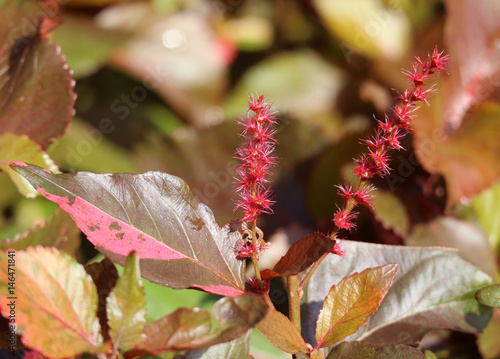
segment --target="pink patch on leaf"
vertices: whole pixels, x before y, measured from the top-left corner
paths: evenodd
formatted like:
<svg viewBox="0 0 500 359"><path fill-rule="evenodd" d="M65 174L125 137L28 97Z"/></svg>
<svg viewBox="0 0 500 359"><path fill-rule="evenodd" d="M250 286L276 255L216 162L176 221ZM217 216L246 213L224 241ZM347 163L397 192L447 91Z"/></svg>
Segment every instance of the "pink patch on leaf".
<svg viewBox="0 0 500 359"><path fill-rule="evenodd" d="M44 171L45 172L49 174L51 174L51 171L48 169L45 168L43 169Z"/></svg>
<svg viewBox="0 0 500 359"><path fill-rule="evenodd" d="M12 166L16 165L22 167L28 167L28 164L24 163L26 162L18 161L13 161L9 164Z"/></svg>
<svg viewBox="0 0 500 359"><path fill-rule="evenodd" d="M95 246L99 246L107 250L120 255L126 256L132 251L136 251L141 259L147 258L165 260L184 259L188 257L145 233L122 221L113 217L79 197L75 197L72 202L66 197L62 197L51 194L41 187L36 190L43 196L51 201L56 203L64 210L70 214L79 228L86 234L88 238Z"/></svg>
<svg viewBox="0 0 500 359"><path fill-rule="evenodd" d="M199 285L195 285L192 287L197 288L203 290L203 291L219 295L230 297L235 297L241 295L245 293L243 290L228 286L220 285L215 285L205 286Z"/></svg>

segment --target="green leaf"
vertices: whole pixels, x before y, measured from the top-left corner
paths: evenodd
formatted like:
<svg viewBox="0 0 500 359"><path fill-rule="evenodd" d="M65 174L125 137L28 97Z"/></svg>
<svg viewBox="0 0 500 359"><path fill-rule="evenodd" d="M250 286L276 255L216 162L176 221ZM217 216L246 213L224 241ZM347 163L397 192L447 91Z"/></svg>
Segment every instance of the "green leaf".
<svg viewBox="0 0 500 359"><path fill-rule="evenodd" d="M390 287L398 269L397 264L391 263L384 266L373 268L369 268L360 273L355 273L341 280L338 284L333 286L326 297L318 318L316 330L316 339L318 348L322 348L335 344L349 335L354 334L362 325L366 323L368 317L375 313Z"/></svg>
<svg viewBox="0 0 500 359"><path fill-rule="evenodd" d="M487 359L496 359L500 358L500 341L498 340L500 333L500 309L494 309L494 315L492 319L482 333L479 334L477 342L482 358Z"/></svg>
<svg viewBox="0 0 500 359"><path fill-rule="evenodd" d="M375 346L371 344L356 341L354 342L344 342L333 348L327 357L327 359L400 359L423 359L427 358L423 352L413 347L399 344L388 344L381 346Z"/></svg>
<svg viewBox="0 0 500 359"><path fill-rule="evenodd" d="M135 250L141 259L141 275L155 283L177 289L192 287L216 294L232 296L244 293L244 262L236 259L234 247L239 238L238 234L230 231L227 226L221 229L217 224L210 209L203 204L193 195L185 182L181 178L158 172L150 172L143 174L95 174L87 172L56 175L47 172L41 168L24 164L17 164L12 167L27 178L43 196L56 203L71 215L79 227L99 250L114 262L123 265L127 254Z"/></svg>
<svg viewBox="0 0 500 359"><path fill-rule="evenodd" d="M493 285L491 286L485 287L478 290L476 294L476 298L479 303L486 306L500 308L500 285Z"/></svg>
<svg viewBox="0 0 500 359"><path fill-rule="evenodd" d="M136 252L131 252L127 258L124 269L124 273L118 280L114 288L109 295L106 301L106 306L110 329L109 333L115 348L126 350L131 348L145 339L144 329L146 324L146 317L147 313L146 306L144 289L140 275L139 264L139 259Z"/></svg>
<svg viewBox="0 0 500 359"><path fill-rule="evenodd" d="M191 309L181 308L173 313L154 322L145 328L146 339L132 350L125 354L125 358L132 358L145 353L158 354L170 350L193 350L204 349L214 345L230 341L240 337L264 318L267 308L257 295L250 293L232 298L223 298L214 304L213 310L214 316L217 321L217 326L212 329L211 317L208 311L197 308Z"/></svg>
<svg viewBox="0 0 500 359"><path fill-rule="evenodd" d="M242 359L250 359L253 357L249 355L251 331L248 331L247 333L236 339L232 341L225 343L214 345L207 349L198 351L193 351L189 352L184 356L182 356L182 359L231 359L235 358Z"/></svg>
<svg viewBox="0 0 500 359"><path fill-rule="evenodd" d="M375 193L374 199L372 202L374 209L373 213L378 221L382 224L384 228L388 228L393 230L399 235L403 236L407 234L409 227L409 220L407 211L403 204L393 192L378 189Z"/></svg>
<svg viewBox="0 0 500 359"><path fill-rule="evenodd" d="M78 250L81 242L80 231L71 218L64 211L57 209L50 218L43 223L36 226L22 233L18 234L12 239L6 239L0 244L0 249L4 250L9 249L21 250L40 245L46 247L53 247L74 257Z"/></svg>
<svg viewBox="0 0 500 359"><path fill-rule="evenodd" d="M274 346L285 352L293 354L300 353L307 353L309 350L305 342L297 328L291 322L286 316L274 309L270 309L262 321L257 324L257 328L263 333Z"/></svg>
<svg viewBox="0 0 500 359"><path fill-rule="evenodd" d="M33 198L38 194L25 178L24 178L9 167L9 164L13 161L20 161L32 163L39 166L46 167L53 171L58 171L57 167L48 156L41 148L38 144L34 142L25 135L18 135L9 133L0 134L0 169L9 175L21 194L27 197Z"/></svg>
<svg viewBox="0 0 500 359"><path fill-rule="evenodd" d="M349 341L358 340L375 344L391 342L415 346L430 329L450 329L473 333L480 332L486 325L491 317L491 309L478 304L474 297L478 289L491 284L491 278L463 259L453 250L438 248L417 248L413 247L380 245L344 240L341 245L346 254L344 258L333 256L326 258L312 277L304 294L308 301L303 310L303 334L306 340L313 344L315 337L315 324L324 299L328 293L332 283L337 283L353 272L360 272L367 268L383 265L392 262L398 264L399 270L388 293L377 311L359 331L345 339Z"/></svg>
<svg viewBox="0 0 500 359"><path fill-rule="evenodd" d="M48 357L59 358L72 357L85 352L95 353L104 351L99 323L96 313L98 303L96 289L90 277L85 272L84 268L72 258L52 248L37 247L29 248L25 251L0 252L0 306L3 317L9 317L11 298L15 294L16 318L16 324L24 331L23 342L27 347L34 349ZM8 268L15 269L15 287L14 292L8 289L11 275ZM15 267L7 267L8 259L15 261Z"/></svg>
<svg viewBox="0 0 500 359"><path fill-rule="evenodd" d="M0 74L0 134L11 133L19 135L26 135L44 150L56 139L64 133L74 112L73 106L76 97L73 91L74 82L71 77L71 73L58 46L51 43L40 31L40 21L49 19L48 14L53 13L53 9L43 9L43 2L29 1L11 1L1 0L0 5L2 9L0 13L0 38L5 39L4 45L0 49L0 59L9 61L2 64L2 70Z"/></svg>
<svg viewBox="0 0 500 359"><path fill-rule="evenodd" d="M471 203L477 215L479 221L486 233L489 241L497 254L500 249L500 184L498 183L487 189L472 199Z"/></svg>
<svg viewBox="0 0 500 359"><path fill-rule="evenodd" d="M114 287L119 277L118 272L115 266L108 258L104 258L102 261L93 263L85 266L85 270L91 277L97 289L98 295L98 305L99 303L97 314L101 327L101 332L105 342L110 340L108 319L106 311L106 301L111 291Z"/></svg>
<svg viewBox="0 0 500 359"><path fill-rule="evenodd" d="M496 264L490 243L488 241L483 230L476 224L450 217L440 217L428 222L415 225L412 230L409 236L405 239L405 243L414 246L428 247L435 246L452 248L456 248L462 257L486 273L493 277L496 272Z"/></svg>

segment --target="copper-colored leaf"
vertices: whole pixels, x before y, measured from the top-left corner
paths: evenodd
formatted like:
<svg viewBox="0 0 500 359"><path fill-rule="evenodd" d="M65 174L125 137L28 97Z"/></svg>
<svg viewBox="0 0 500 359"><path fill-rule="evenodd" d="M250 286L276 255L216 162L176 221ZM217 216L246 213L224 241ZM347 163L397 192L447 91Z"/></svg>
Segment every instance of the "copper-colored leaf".
<svg viewBox="0 0 500 359"><path fill-rule="evenodd" d="M282 276L292 276L304 271L313 264L324 254L330 251L334 248L336 242L333 240L320 233L314 233L307 236L294 243L287 252L276 264L272 270L268 269L262 271L262 277L269 280L275 277Z"/></svg>
<svg viewBox="0 0 500 359"><path fill-rule="evenodd" d="M324 301L323 308L320 312L317 323L316 332L317 347L320 348L326 347L334 344L357 331L378 308L388 291L399 267L394 262L381 267L369 268L360 273L355 273L345 278L339 283L331 288Z"/></svg>
<svg viewBox="0 0 500 359"><path fill-rule="evenodd" d="M97 305L97 293L91 278L85 273L84 268L72 258L52 248L37 247L29 248L25 251L9 251L0 253L0 308L3 316L8 317L11 309L9 305L14 301L16 310L16 323L24 332L22 341L25 345L42 353L47 357L60 358L72 357L85 352L102 352L103 347L98 318L96 317ZM9 289L11 280L13 275L15 279L14 289ZM15 262L15 266L9 265Z"/></svg>
<svg viewBox="0 0 500 359"><path fill-rule="evenodd" d="M257 324L257 327L272 344L283 351L291 354L302 353L307 353L309 350L305 342L300 333L293 323L283 314L271 308L267 313L263 320Z"/></svg>
<svg viewBox="0 0 500 359"><path fill-rule="evenodd" d="M424 353L416 348L409 346L393 344L389 344L381 346L376 346L366 343L354 341L356 342L344 342L335 347L328 355L327 359L377 359L381 358L386 359L424 359Z"/></svg>
<svg viewBox="0 0 500 359"><path fill-rule="evenodd" d="M0 38L6 39L0 47L0 115L0 133L25 134L45 150L53 141L64 133L74 112L75 95L73 91L74 82L71 77L71 72L67 67L65 60L57 45L53 44L40 33L40 27L46 17L47 12L40 8L35 1L2 1L0 16ZM50 30L44 27L43 31Z"/></svg>

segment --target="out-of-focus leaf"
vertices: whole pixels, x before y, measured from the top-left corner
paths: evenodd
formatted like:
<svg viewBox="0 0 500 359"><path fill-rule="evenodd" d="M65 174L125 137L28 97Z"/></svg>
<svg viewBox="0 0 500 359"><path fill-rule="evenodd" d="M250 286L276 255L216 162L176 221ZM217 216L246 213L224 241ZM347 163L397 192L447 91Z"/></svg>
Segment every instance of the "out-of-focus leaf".
<svg viewBox="0 0 500 359"><path fill-rule="evenodd" d="M86 272L90 275L97 289L98 297L98 307L97 314L101 327L101 332L105 341L110 340L108 319L106 311L106 300L109 294L114 287L119 277L118 273L114 264L109 259L105 258L102 261L93 263L86 266L85 267Z"/></svg>
<svg viewBox="0 0 500 359"><path fill-rule="evenodd" d="M47 357L60 358L72 357L81 353L88 352L95 353L104 351L98 318L96 317L97 305L97 293L91 278L85 272L82 266L69 256L61 253L53 248L35 247L24 251L0 252L0 304L2 315L8 318L12 299L7 298L15 295L16 324L24 330L23 341L25 345L42 353ZM15 269L15 289L9 289L12 273L8 268ZM8 259L15 260L15 267L8 267Z"/></svg>
<svg viewBox="0 0 500 359"><path fill-rule="evenodd" d="M486 233L489 241L496 252L500 251L500 184L495 184L490 188L482 192L477 196L472 199L471 203L477 215L479 221Z"/></svg>
<svg viewBox="0 0 500 359"><path fill-rule="evenodd" d="M415 225L410 234L405 240L406 244L423 247L430 247L435 246L453 248L458 249L460 255L467 260L492 277L494 277L496 272L496 264L494 255L492 255L492 249L482 229L475 224L450 217L440 217L430 222Z"/></svg>
<svg viewBox="0 0 500 359"><path fill-rule="evenodd" d="M347 60L351 60L350 51L374 58L381 57L392 60L396 60L406 53L410 37L410 27L404 11L400 5L393 6L394 2L388 3L381 0L356 0L347 2L340 0L314 0L313 3L325 25L342 43Z"/></svg>
<svg viewBox="0 0 500 359"><path fill-rule="evenodd" d="M450 134L458 128L467 116L467 112L474 106L489 98L499 84L496 78L500 73L500 50L497 39L500 33L500 24L497 20L500 15L500 3L494 0L488 0L472 1L468 0L460 1L446 0L447 29L446 33L448 46L451 57L449 68L450 76L444 77L443 82L444 110L444 132Z"/></svg>
<svg viewBox="0 0 500 359"><path fill-rule="evenodd" d="M292 276L304 271L317 261L323 254L329 252L334 248L336 241L331 239L320 233L314 233L307 236L294 243L283 257L277 262L272 270L268 269L264 270L261 274L263 278L269 280L276 277L283 276Z"/></svg>
<svg viewBox="0 0 500 359"><path fill-rule="evenodd" d="M170 350L191 350L204 349L214 345L227 342L238 338L258 323L266 315L267 307L254 293L249 293L233 298L223 298L214 304L213 310L214 316L218 323L216 327L212 329L210 312L197 308L191 309L181 308L173 313L154 322L145 328L146 339L126 354L126 358L132 358L145 353L157 354Z"/></svg>
<svg viewBox="0 0 500 359"><path fill-rule="evenodd" d="M257 324L257 328L269 339L274 346L285 352L293 354L300 353L307 353L309 350L300 333L293 323L284 315L274 309L270 309L262 321Z"/></svg>
<svg viewBox="0 0 500 359"><path fill-rule="evenodd" d="M500 142L497 135L500 131L500 106L492 102L485 102L471 109L466 115L460 127L449 136L445 136L442 127L439 104L433 101L432 107L420 109L419 121L413 121L414 131L415 149L419 160L429 172L442 174L446 180L447 186L448 204L453 205L466 198L470 198L498 181L500 174Z"/></svg>
<svg viewBox="0 0 500 359"><path fill-rule="evenodd" d="M391 263L384 266L366 269L360 273L355 273L343 279L336 285L332 286L324 301L323 307L319 314L316 329L316 334L317 348L321 348L333 345L348 336L355 333L367 320L371 316L376 312L390 287L398 269L397 264Z"/></svg>
<svg viewBox="0 0 500 359"><path fill-rule="evenodd" d="M66 133L50 151L51 156L57 163L64 164L66 167L77 170L85 170L95 172L128 172L133 173L137 172L136 167L133 162L129 153L104 137L109 134L111 134L119 125L106 118L102 119L98 127L94 127L74 117Z"/></svg>
<svg viewBox="0 0 500 359"><path fill-rule="evenodd" d="M70 14L65 14L63 24L59 26L53 38L54 42L58 44L65 55L69 66L74 72L74 77L78 78L90 75L99 69L107 60L114 50L126 43L128 36L124 33L102 28L93 22L91 18L71 16Z"/></svg>
<svg viewBox="0 0 500 359"><path fill-rule="evenodd" d="M310 343L314 341L316 320L324 299L333 283L338 283L343 278L353 272L359 272L367 268L394 262L398 264L399 270L388 293L378 310L356 334L346 337L346 341L361 340L374 344L391 342L400 344L415 345L431 329L436 328L460 330L466 332L479 332L485 327L491 316L491 309L478 304L474 297L475 293L478 289L491 284L491 278L463 259L453 250L380 245L349 241L345 240L341 245L347 254L343 259L335 256L327 257L312 277L305 293L307 304L303 309L303 334Z"/></svg>
<svg viewBox="0 0 500 359"><path fill-rule="evenodd" d="M8 174L11 179L17 187L20 193L25 196L31 198L35 197L37 193L29 183L21 176L10 168L9 165L12 161L20 161L27 162L44 167L48 167L53 171L58 171L57 167L45 152L41 150L40 146L25 135L18 135L10 133L0 134L0 170L1 170Z"/></svg>
<svg viewBox="0 0 500 359"><path fill-rule="evenodd" d="M221 31L224 37L231 40L234 43L241 49L247 51L261 51L271 45L274 38L274 30L272 24L263 17L251 16L246 16L230 19L223 23Z"/></svg>
<svg viewBox="0 0 500 359"><path fill-rule="evenodd" d="M141 259L141 274L146 278L156 283L178 289L191 287L222 295L234 296L244 293L244 262L236 259L234 248L238 235L225 227L221 229L214 220L212 212L193 195L184 181L177 177L157 172L150 172L143 174L96 174L85 172L70 174L54 175L37 166L17 164L12 167L27 178L43 196L56 203L71 215L79 227L102 253L115 262L123 265L126 257L131 251L136 251Z"/></svg>
<svg viewBox="0 0 500 359"><path fill-rule="evenodd" d="M392 192L381 190L376 190L374 196L372 203L374 207L374 214L377 220L379 220L384 227L394 230L398 234L402 236L407 234L409 227L409 218L406 209L399 199Z"/></svg>
<svg viewBox="0 0 500 359"><path fill-rule="evenodd" d="M235 118L241 113L241 109L245 107L249 93L256 92L272 99L274 106L284 112L319 126L328 126L328 123L313 122L325 112L331 111L331 104L336 98L345 81L344 76L340 70L332 66L313 52L305 50L291 52L280 53L257 64L244 75L224 107L226 114L229 118Z"/></svg>
<svg viewBox="0 0 500 359"><path fill-rule="evenodd" d="M140 275L139 264L139 259L136 252L132 252L128 256L125 265L123 274L117 281L115 286L109 295L106 301L107 305L106 307L109 324L109 334L115 346L123 351L131 348L145 339L145 335L143 331L146 325L146 313L147 315L144 289Z"/></svg>
<svg viewBox="0 0 500 359"><path fill-rule="evenodd" d="M54 247L74 257L80 245L81 240L80 235L80 231L71 218L63 211L58 209L52 216L41 225L37 225L23 233L18 234L12 239L6 239L0 244L0 249L4 250L9 249L21 250L39 245L47 247Z"/></svg>
<svg viewBox="0 0 500 359"><path fill-rule="evenodd" d="M500 333L500 311L499 307L494 309L494 314L492 319L482 333L479 334L477 343L483 359L498 359L500 356L500 341L498 340Z"/></svg>
<svg viewBox="0 0 500 359"><path fill-rule="evenodd" d="M73 90L74 83L64 58L61 54L58 46L51 43L40 35L38 26L49 13L36 5L40 2L30 1L10 1L2 0L0 4L2 11L0 15L0 38L6 40L0 48L0 61L2 70L0 74L0 134L11 133L19 135L26 135L44 150L51 144L54 139L60 137L65 131L74 112L73 108L75 97Z"/></svg>
<svg viewBox="0 0 500 359"><path fill-rule="evenodd" d="M500 285L491 285L493 286L484 287L477 291L476 296L477 301L481 304L489 307L493 307L500 308Z"/></svg>
<svg viewBox="0 0 500 359"><path fill-rule="evenodd" d="M188 352L186 355L182 355L175 358L184 359L231 359L235 358L242 359L249 359L253 358L249 354L251 331L249 331L241 337L229 342L216 345L204 350Z"/></svg>
<svg viewBox="0 0 500 359"><path fill-rule="evenodd" d="M121 6L106 9L97 16L97 22L108 25L112 24L115 30L132 30L135 35L129 42L112 56L111 64L133 75L145 84L146 88L155 90L175 111L192 124L199 126L210 124L210 107L217 102L226 85L227 72L226 68L234 56L234 50L221 40L214 31L206 16L199 12L189 11L173 13L160 13L148 2L132 2Z"/></svg>
<svg viewBox="0 0 500 359"><path fill-rule="evenodd" d="M333 348L333 350L328 355L327 359L396 359L424 359L424 353L416 348L409 346L398 344L388 344L380 346L376 346L367 343L354 341L355 342L344 342Z"/></svg>

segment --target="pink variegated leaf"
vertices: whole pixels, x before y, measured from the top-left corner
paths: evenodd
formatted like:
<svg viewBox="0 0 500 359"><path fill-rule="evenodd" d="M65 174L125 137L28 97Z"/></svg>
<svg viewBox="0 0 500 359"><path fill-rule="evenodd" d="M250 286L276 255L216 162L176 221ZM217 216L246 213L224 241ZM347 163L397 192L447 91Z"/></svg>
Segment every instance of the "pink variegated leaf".
<svg viewBox="0 0 500 359"><path fill-rule="evenodd" d="M115 262L123 265L128 254L133 250L139 254L141 275L153 282L176 289L187 288L197 288L209 292L227 296L235 296L244 293L244 262L236 259L234 247L239 235L231 232L228 227L220 228L215 221L213 213L192 194L187 184L180 178L160 172L149 172L142 174L96 174L88 172L80 172L76 174L53 174L49 170L19 162L11 164L13 169L22 175L46 198L56 203L72 216L78 226L99 251Z"/></svg>

